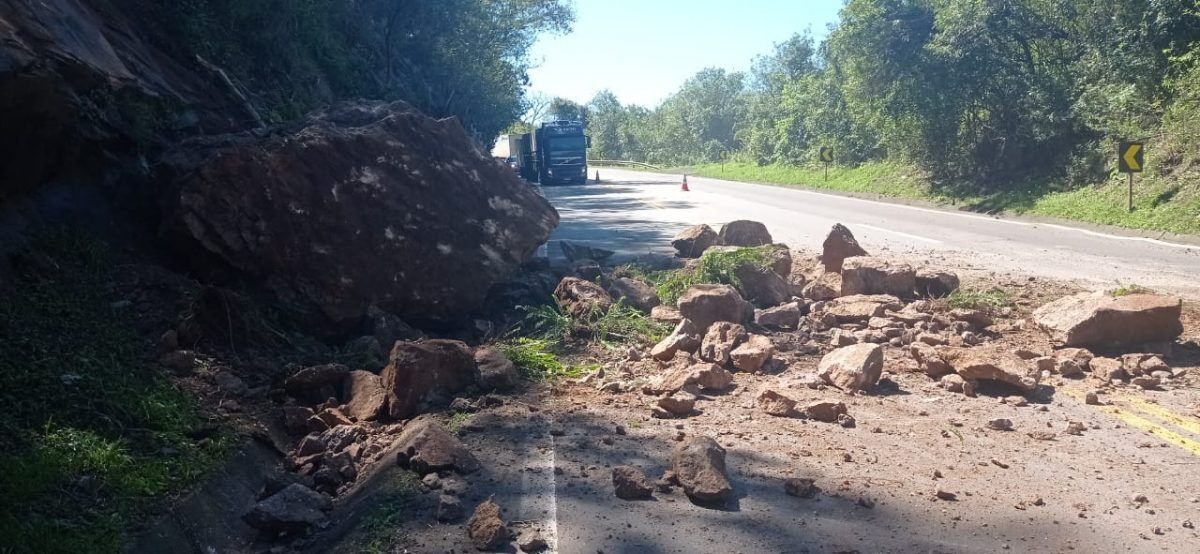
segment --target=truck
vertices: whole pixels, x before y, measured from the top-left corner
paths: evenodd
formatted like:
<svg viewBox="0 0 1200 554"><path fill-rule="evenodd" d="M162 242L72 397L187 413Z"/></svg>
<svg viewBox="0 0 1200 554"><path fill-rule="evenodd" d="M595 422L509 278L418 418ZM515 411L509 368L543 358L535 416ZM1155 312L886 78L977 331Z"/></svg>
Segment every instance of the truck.
<svg viewBox="0 0 1200 554"><path fill-rule="evenodd" d="M578 121L559 120L544 122L532 132L519 135L503 135L492 154L507 153L507 159L521 177L545 185L564 183L584 184L587 179L587 150L590 146L590 138L584 134L584 124ZM500 152L502 142L507 146L506 152Z"/></svg>
<svg viewBox="0 0 1200 554"><path fill-rule="evenodd" d="M491 152L493 158L504 163L509 166L515 171L520 171L520 166L524 153L523 149L525 145L524 135L518 134L504 134L498 138Z"/></svg>

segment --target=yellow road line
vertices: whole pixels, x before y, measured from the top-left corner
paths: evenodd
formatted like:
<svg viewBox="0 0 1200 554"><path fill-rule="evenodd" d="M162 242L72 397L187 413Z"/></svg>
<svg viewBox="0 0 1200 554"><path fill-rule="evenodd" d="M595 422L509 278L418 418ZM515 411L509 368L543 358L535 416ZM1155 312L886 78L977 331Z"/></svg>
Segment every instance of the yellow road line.
<svg viewBox="0 0 1200 554"><path fill-rule="evenodd" d="M1148 420L1118 408L1110 408L1105 410L1113 414L1119 419L1132 427L1138 428L1167 442L1180 447L1196 456L1200 456L1200 442L1189 439L1179 434L1164 428Z"/></svg>
<svg viewBox="0 0 1200 554"><path fill-rule="evenodd" d="M1127 408L1113 406L1101 407L1101 411L1108 412L1130 426L1146 432L1183 449L1196 456L1200 456L1200 443L1150 420L1133 413L1135 411L1160 420L1167 424L1175 425L1182 429L1200 436L1200 425L1161 406L1137 398L1123 397L1131 405ZM1059 390L1078 400L1084 400L1085 392L1072 388L1063 387Z"/></svg>
<svg viewBox="0 0 1200 554"><path fill-rule="evenodd" d="M1172 424L1189 432L1200 436L1200 422L1195 421L1185 416L1180 415L1168 409L1153 403L1137 398L1128 398L1127 401L1131 404L1131 408L1156 417L1164 421Z"/></svg>

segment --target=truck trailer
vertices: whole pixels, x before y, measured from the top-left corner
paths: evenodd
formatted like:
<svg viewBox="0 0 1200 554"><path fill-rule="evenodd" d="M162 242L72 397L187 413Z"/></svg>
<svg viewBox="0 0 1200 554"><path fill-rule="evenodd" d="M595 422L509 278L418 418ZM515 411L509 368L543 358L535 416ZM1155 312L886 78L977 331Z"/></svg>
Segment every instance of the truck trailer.
<svg viewBox="0 0 1200 554"><path fill-rule="evenodd" d="M507 158L521 176L528 180L545 185L568 183L584 184L587 179L587 150L590 146L590 138L584 134L583 122L560 120L543 123L532 132L519 135L505 135L498 141L497 146L502 142L507 145Z"/></svg>

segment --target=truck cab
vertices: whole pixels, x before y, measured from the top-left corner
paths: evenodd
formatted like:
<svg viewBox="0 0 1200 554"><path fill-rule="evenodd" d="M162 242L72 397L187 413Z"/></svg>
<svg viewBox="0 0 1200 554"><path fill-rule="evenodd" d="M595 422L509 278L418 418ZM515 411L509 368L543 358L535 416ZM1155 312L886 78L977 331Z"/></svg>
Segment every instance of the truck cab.
<svg viewBox="0 0 1200 554"><path fill-rule="evenodd" d="M590 145L590 138L584 134L583 122L560 120L543 123L535 133L534 148L538 161L538 180L544 184L563 183L585 183L587 178L587 150Z"/></svg>

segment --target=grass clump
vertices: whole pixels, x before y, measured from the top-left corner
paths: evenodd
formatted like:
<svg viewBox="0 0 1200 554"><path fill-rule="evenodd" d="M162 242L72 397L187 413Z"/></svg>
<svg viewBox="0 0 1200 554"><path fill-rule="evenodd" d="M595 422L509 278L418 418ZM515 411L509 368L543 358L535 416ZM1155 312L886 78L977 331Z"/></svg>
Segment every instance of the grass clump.
<svg viewBox="0 0 1200 554"><path fill-rule="evenodd" d="M42 235L12 261L17 275L0 308L0 402L6 407L0 426L0 494L0 552L120 552L125 546L129 527L144 522L158 502L194 482L223 457L230 437L210 427L193 399L141 360L142 346L130 319L111 290L113 262L100 243L73 232L61 231Z"/></svg>
<svg viewBox="0 0 1200 554"><path fill-rule="evenodd" d="M774 254L779 247L771 245L742 248L735 250L709 250L703 254L694 268L676 270L664 276L659 282L657 288L658 295L664 304L673 305L686 290L695 284L725 284L735 286L743 295L742 284L735 274L738 268L749 263L764 268L770 268L775 260Z"/></svg>
<svg viewBox="0 0 1200 554"><path fill-rule="evenodd" d="M421 486L416 474L408 471L396 471L385 486L382 500L365 518L361 525L362 533L362 545L359 551L366 554L386 554L393 551L392 546L397 542L395 531L412 511L415 501L421 493Z"/></svg>
<svg viewBox="0 0 1200 554"><path fill-rule="evenodd" d="M1007 292L997 288L984 290L965 289L961 288L956 290L947 297L947 303L951 309L966 309L977 310L989 313L995 313L1006 307L1013 307L1013 297Z"/></svg>
<svg viewBox="0 0 1200 554"><path fill-rule="evenodd" d="M550 340L524 337L519 337L498 344L501 350L517 367L524 377L531 380L540 381L550 380L566 376L571 376L567 365L560 360L555 350L557 345Z"/></svg>
<svg viewBox="0 0 1200 554"><path fill-rule="evenodd" d="M1153 292L1149 289L1137 284L1121 284L1116 288L1108 291L1109 295L1115 298L1137 294L1147 294Z"/></svg>
<svg viewBox="0 0 1200 554"><path fill-rule="evenodd" d="M614 343L653 343L662 340L669 333L669 329L664 325L650 319L647 315L636 309L626 305L621 300L606 310L596 310L597 316L586 325L593 339L607 345Z"/></svg>

